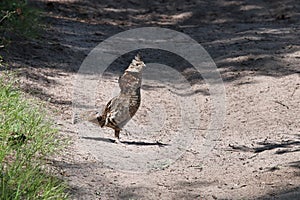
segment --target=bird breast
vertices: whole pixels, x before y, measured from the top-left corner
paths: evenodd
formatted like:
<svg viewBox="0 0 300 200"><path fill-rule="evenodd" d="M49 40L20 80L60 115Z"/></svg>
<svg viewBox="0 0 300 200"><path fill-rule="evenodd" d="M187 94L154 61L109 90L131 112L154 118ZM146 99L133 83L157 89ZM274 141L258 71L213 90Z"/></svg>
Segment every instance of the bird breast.
<svg viewBox="0 0 300 200"><path fill-rule="evenodd" d="M106 125L107 125L112 122L116 124L119 128L121 128L134 116L140 105L140 98L141 100L140 93L140 89L137 89L137 90L131 93L122 93L111 101L109 114L108 112L106 120Z"/></svg>

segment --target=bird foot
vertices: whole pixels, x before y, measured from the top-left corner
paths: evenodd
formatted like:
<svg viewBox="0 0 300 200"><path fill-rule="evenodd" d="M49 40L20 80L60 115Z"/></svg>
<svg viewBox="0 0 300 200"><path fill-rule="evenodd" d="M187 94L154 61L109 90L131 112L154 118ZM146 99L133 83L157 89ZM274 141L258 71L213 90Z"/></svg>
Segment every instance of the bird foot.
<svg viewBox="0 0 300 200"><path fill-rule="evenodd" d="M124 135L129 136L131 135L130 132L129 132L125 129L123 130L124 134Z"/></svg>
<svg viewBox="0 0 300 200"><path fill-rule="evenodd" d="M121 142L119 138L115 138L115 142L116 144L120 144Z"/></svg>

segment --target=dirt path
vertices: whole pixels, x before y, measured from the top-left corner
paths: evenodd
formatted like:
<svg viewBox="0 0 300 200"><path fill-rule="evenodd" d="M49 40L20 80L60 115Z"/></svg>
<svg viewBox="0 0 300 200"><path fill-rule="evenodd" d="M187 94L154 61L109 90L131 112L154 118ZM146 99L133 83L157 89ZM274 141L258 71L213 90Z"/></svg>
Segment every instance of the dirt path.
<svg viewBox="0 0 300 200"><path fill-rule="evenodd" d="M169 3L165 1L152 2L148 5L148 1L104 1L88 0L83 2L77 1L42 0L32 2L45 10L46 31L38 41L19 41L11 46L9 52L3 52L5 58L19 70L24 91L45 101L55 114L57 123L63 133L71 136L73 142L69 150L62 157L52 160L62 177L70 182L72 199L300 199L300 193L300 106L300 22L300 6L297 0L288 0L277 2L269 0L225 1L221 0L210 3L203 1L173 1ZM86 123L86 135L81 135L71 122L73 81L82 61L93 48L107 38L122 31L144 26L153 26L169 28L187 34L200 43L209 53L218 67L223 79L226 92L226 117L224 127L215 147L205 159L201 159L200 145L210 119L211 109L211 99L206 85L195 77L190 80L193 86L192 98L196 99L201 121L195 132L194 138L182 156L166 168L140 173L136 173L129 169L118 170L107 166L107 162L103 161L104 149L117 149L121 152L160 152L162 147L155 145L116 145L98 138L112 138L112 131L108 129L99 129L99 135L93 135L95 127ZM143 104L135 119L137 123L145 124L150 115L155 116L155 105L160 103L172 111L175 104L171 99L176 95L154 80L146 79L143 83L142 92ZM168 137L177 131L175 118L167 119L162 135L130 133L122 136L125 141L137 141L141 139L149 143L156 141L168 142ZM99 88L97 105L103 106L112 95L105 92L116 87L117 76L109 76ZM124 57L115 63L116 68L112 68L113 75L118 75L126 66L129 58ZM148 56L159 57L159 61L173 64L179 62L173 57L150 52ZM112 154L112 161L117 160L124 155ZM129 123L127 130L134 130ZM136 166L131 162L127 166ZM170 99L164 102L160 99Z"/></svg>

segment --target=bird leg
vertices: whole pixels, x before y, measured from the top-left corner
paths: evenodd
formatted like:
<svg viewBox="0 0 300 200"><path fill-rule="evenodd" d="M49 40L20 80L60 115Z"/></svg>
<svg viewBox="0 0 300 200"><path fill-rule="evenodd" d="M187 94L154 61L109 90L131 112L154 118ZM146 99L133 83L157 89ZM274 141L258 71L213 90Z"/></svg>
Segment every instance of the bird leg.
<svg viewBox="0 0 300 200"><path fill-rule="evenodd" d="M120 129L115 129L115 135L116 141L114 142L119 143L120 143L120 138L119 137L120 133Z"/></svg>
<svg viewBox="0 0 300 200"><path fill-rule="evenodd" d="M115 136L118 140L119 139L120 129L116 129L115 132Z"/></svg>

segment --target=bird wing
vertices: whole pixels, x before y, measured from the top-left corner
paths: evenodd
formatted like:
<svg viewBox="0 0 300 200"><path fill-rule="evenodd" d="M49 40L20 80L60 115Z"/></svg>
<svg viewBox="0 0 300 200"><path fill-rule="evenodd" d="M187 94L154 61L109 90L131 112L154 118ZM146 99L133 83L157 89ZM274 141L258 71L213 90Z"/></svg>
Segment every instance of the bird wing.
<svg viewBox="0 0 300 200"><path fill-rule="evenodd" d="M121 128L131 119L130 110L130 97L126 95L122 94L120 94L120 95L112 99L111 102L109 109L109 112L107 112L106 121L106 126L115 126L119 128Z"/></svg>
<svg viewBox="0 0 300 200"><path fill-rule="evenodd" d="M98 120L100 126L102 127L106 124L107 116L111 111L111 104L114 98L110 100L105 107L101 115L102 116L97 116L97 120Z"/></svg>

